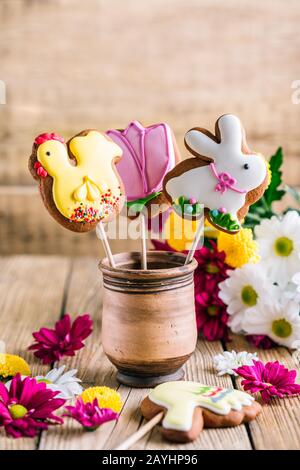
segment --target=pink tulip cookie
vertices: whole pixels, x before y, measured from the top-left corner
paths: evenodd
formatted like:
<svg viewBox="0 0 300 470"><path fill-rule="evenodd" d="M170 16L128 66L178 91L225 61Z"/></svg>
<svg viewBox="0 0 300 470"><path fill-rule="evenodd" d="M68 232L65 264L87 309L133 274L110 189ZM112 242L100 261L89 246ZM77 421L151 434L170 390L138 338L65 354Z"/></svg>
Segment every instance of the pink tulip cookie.
<svg viewBox="0 0 300 470"><path fill-rule="evenodd" d="M124 184L128 207L137 208L141 208L151 201L158 204L160 195L162 190L163 179L168 172L180 161L180 156L173 132L167 124L161 123L145 127L139 121L132 121L125 130L111 130L107 131L107 135L122 149L123 154L123 158L117 165L117 169Z"/></svg>
<svg viewBox="0 0 300 470"><path fill-rule="evenodd" d="M236 233L240 228L240 222L247 214L249 206L258 200L263 194L268 184L267 164L262 156L251 152L246 143L245 133L239 119L235 115L226 114L219 118L215 126L215 136L203 128L194 128L188 131L185 136L185 144L188 150L196 157L183 161L167 174L164 180L164 192L166 196L183 216L191 216L195 218L200 214L203 207L205 215L211 224L220 230L230 233Z"/></svg>

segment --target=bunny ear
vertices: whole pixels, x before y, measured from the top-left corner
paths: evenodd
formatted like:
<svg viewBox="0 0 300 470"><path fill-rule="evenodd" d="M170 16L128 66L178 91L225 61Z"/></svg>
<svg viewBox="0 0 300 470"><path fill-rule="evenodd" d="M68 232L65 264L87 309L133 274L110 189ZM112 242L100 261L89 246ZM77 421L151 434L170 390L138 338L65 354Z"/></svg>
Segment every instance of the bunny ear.
<svg viewBox="0 0 300 470"><path fill-rule="evenodd" d="M184 141L187 148L192 154L198 157L204 157L207 159L213 160L215 155L218 144L214 139L214 137L210 134L208 135L202 131L204 130L197 128L195 128L188 131L185 136Z"/></svg>
<svg viewBox="0 0 300 470"><path fill-rule="evenodd" d="M219 137L222 144L229 145L240 150L242 145L243 137L243 129L240 121L235 115L227 114L222 116L221 116L217 122L216 127L216 134L219 134L218 138Z"/></svg>

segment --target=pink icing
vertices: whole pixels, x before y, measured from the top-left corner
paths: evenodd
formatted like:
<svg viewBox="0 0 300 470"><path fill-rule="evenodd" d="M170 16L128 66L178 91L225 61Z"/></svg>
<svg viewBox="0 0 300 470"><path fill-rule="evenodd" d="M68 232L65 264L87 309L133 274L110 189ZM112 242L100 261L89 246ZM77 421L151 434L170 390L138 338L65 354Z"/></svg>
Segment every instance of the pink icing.
<svg viewBox="0 0 300 470"><path fill-rule="evenodd" d="M49 140L56 140L61 142L64 143L64 139L60 136L54 133L43 133L36 137L35 142L36 145L40 145L45 142Z"/></svg>
<svg viewBox="0 0 300 470"><path fill-rule="evenodd" d="M171 129L167 124L163 123L153 125L146 128L141 125L138 121L132 121L125 130L110 130L106 132L112 140L123 149L123 157L117 165L117 169L125 187L126 196L128 201L131 201L149 196L153 193L161 190L163 179L167 172L175 166L175 157Z"/></svg>
<svg viewBox="0 0 300 470"><path fill-rule="evenodd" d="M48 174L47 172L40 163L41 162L35 162L34 167L34 168L36 171L37 175L43 178L46 178Z"/></svg>
<svg viewBox="0 0 300 470"><path fill-rule="evenodd" d="M213 173L218 182L215 187L215 191L220 193L223 194L228 190L232 190L233 191L241 194L245 194L246 192L245 190L236 188L235 185L237 181L234 177L233 177L227 172L218 173L215 163L210 163L210 166Z"/></svg>

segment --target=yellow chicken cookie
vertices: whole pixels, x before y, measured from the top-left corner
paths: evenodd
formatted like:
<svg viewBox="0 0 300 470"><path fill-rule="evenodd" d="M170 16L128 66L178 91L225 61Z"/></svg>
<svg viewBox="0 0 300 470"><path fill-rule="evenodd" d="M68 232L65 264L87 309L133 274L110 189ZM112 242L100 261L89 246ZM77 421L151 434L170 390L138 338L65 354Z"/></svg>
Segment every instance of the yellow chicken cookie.
<svg viewBox="0 0 300 470"><path fill-rule="evenodd" d="M115 165L120 159L122 155L122 149L106 135L95 130L86 130L72 138L66 145L61 137L55 134L42 134L36 138L33 147L33 151L29 161L29 168L34 178L39 180L42 198L47 209L56 220L68 229L75 231L87 231L93 228L99 221L107 222L114 218L121 209L124 202L123 189L121 181L116 170Z"/></svg>

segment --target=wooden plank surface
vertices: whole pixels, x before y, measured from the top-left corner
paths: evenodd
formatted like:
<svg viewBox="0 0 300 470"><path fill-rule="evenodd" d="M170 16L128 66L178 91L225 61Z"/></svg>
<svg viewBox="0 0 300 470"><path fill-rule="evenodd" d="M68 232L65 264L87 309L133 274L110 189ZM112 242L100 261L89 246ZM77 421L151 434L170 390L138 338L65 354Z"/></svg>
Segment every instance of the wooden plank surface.
<svg viewBox="0 0 300 470"><path fill-rule="evenodd" d="M27 161L35 135L47 131L55 131L68 138L85 128L122 128L135 118L147 125L160 121L167 121L174 130L183 158L189 156L183 145L183 135L188 128L198 125L212 129L216 117L226 112L233 112L240 116L246 128L250 147L269 156L281 145L285 153L284 181L291 185L300 185L300 136L299 132L300 104L292 103L292 83L300 79L298 61L300 46L300 1L268 0L225 0L154 0L142 2L115 0L0 0L0 49L1 61L0 80L6 84L6 104L0 106L0 254L50 254L102 256L93 234L78 236L63 230L48 216L38 196L27 168ZM121 240L118 246L130 249L138 244L133 242L127 243Z"/></svg>
<svg viewBox="0 0 300 470"><path fill-rule="evenodd" d="M101 344L101 315L102 301L101 303L102 292L101 275L98 269L98 264L97 259L81 258L73 262L73 267L66 299L65 311L70 313L73 317L88 312L92 317L94 321L94 329L93 333L86 342L86 346L73 358L60 361L70 368L78 368L78 376L82 378L85 387L96 385L106 385L116 389L121 393L122 399L126 402L130 389L119 385L116 381L115 376L115 370L104 354ZM110 433L115 427L115 422L111 422L92 433L83 432L81 426L72 420L66 420L66 424L62 427L49 430L47 433L43 433L39 449L101 449Z"/></svg>
<svg viewBox="0 0 300 470"><path fill-rule="evenodd" d="M189 444L170 444L161 439L158 426L138 444L137 448L154 449L181 449L220 450L239 449L250 450L251 446L245 426L243 425L233 428L207 429L202 432L197 440ZM232 387L232 383L230 377L217 377L213 369L213 356L223 351L222 346L220 342L210 342L199 340L194 354L190 359L185 366L185 379L191 380L210 385L215 385L223 387Z"/></svg>
<svg viewBox="0 0 300 470"><path fill-rule="evenodd" d="M101 258L105 255L101 242L97 239L95 231L80 234L69 231L59 225L49 214L43 205L36 186L0 186L0 255L23 254L58 254L75 257L82 256L92 256ZM127 229L124 228L123 238L110 239L110 245L113 253L131 251L140 251L140 239L134 240L127 235ZM284 199L276 204L276 211L280 211L288 207L298 207L291 196L286 195ZM124 227L128 220L123 217L117 222ZM150 240L148 240L148 249L152 248Z"/></svg>
<svg viewBox="0 0 300 470"><path fill-rule="evenodd" d="M37 186L0 186L0 255L23 254L58 254L75 257L85 255L102 258L105 254L101 243L96 236L95 230L85 233L75 233L65 229L61 226L53 219L45 208L40 197ZM140 240L131 240L128 236L125 227L124 229L123 238L110 239L111 252L140 251ZM123 217L116 223L126 225L127 219ZM9 206L10 210L6 210Z"/></svg>
<svg viewBox="0 0 300 470"><path fill-rule="evenodd" d="M25 357L31 365L34 373L47 371L47 367L42 367L26 349L31 342L31 332L42 326L51 326L63 312L69 312L73 317L88 312L94 318L94 332L86 341L86 346L73 357L59 362L66 364L68 368L78 368L78 375L82 378L84 387L104 384L119 390L124 401L124 405L119 421L108 423L92 433L83 432L79 424L67 419L64 426L54 427L42 433L40 440L21 439L15 440L3 437L3 431L0 437L0 449L112 449L141 426L143 422L138 409L140 402L147 393L148 389L133 389L118 385L115 378L115 369L106 358L101 347L101 312L102 284L96 258L79 258L72 261L67 258L53 257L23 257L0 258L0 325L1 339L5 341L9 352L18 353ZM133 447L137 449L252 449L294 449L300 447L300 398L273 400L270 406L264 405L262 414L252 423L234 428L204 430L195 442L187 445L171 444L162 440L158 426ZM230 377L217 377L213 368L213 356L224 350L220 342L211 343L199 340L195 353L185 366L185 377L190 380L230 387L234 385ZM284 347L267 351L259 351L260 358L264 361L277 359L284 362L288 367L295 367L290 353ZM232 341L226 345L228 349L255 351L243 338L234 336Z"/></svg>
<svg viewBox="0 0 300 470"><path fill-rule="evenodd" d="M254 422L249 423L249 427L253 441L254 448L259 450L266 449L299 450L300 446L300 396L296 397L281 399L272 399L272 406L264 404L259 400L263 407L263 411ZM293 360L289 351L285 348L274 348L270 350L258 350L250 346L246 340L240 336L234 336L233 341L228 346L229 350L233 349L238 351L245 350L252 352L256 351L259 355L259 359L263 362L273 361L277 360L283 363L287 368L292 369L298 368ZM237 381L238 387L242 389L240 384L241 380Z"/></svg>
<svg viewBox="0 0 300 470"><path fill-rule="evenodd" d="M50 327L60 317L67 279L70 267L70 259L58 257L41 257L31 258L24 256L6 258L0 258L0 339L6 344L6 353L19 354L29 362L33 374L44 373L48 370L48 366L42 366L39 361L35 359L32 352L27 351L28 346L33 342L32 333L43 326ZM37 444L37 439L13 439L4 437L3 429L0 433L0 449L34 449Z"/></svg>

